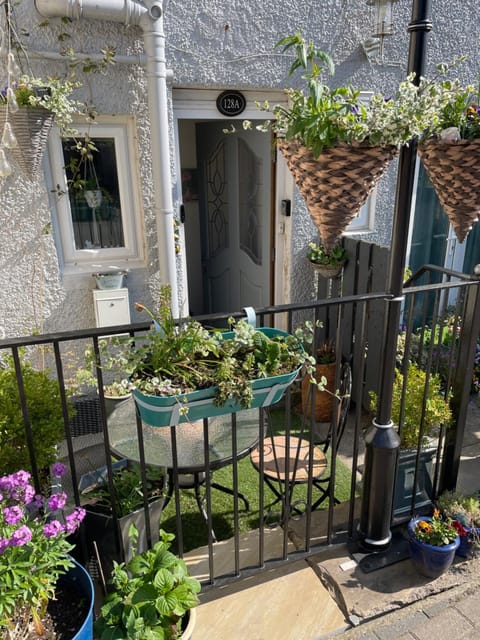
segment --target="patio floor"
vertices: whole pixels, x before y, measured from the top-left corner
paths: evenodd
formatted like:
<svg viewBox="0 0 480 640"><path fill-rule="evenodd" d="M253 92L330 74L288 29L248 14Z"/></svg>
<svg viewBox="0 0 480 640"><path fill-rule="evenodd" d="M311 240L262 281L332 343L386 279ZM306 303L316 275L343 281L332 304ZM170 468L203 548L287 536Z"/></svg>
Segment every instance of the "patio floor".
<svg viewBox="0 0 480 640"><path fill-rule="evenodd" d="M407 559L370 573L363 572L345 544L327 546L321 553L248 577L240 578L233 584L216 586L202 592L194 634L196 638L214 640L263 640L271 637L286 640L317 640L337 634L358 623L401 608L411 603L464 583L468 578L467 562L457 561L448 573L435 580L429 580L420 576ZM471 401L458 483L458 489L470 493L480 489L480 408L476 399ZM217 576L233 570L233 545L229 540L214 544L214 566ZM204 578L208 573L208 549L198 549L187 554L185 558L193 575ZM283 531L279 528L267 532L265 544L265 559L279 558L283 547ZM256 539L258 532L253 531L242 537L240 569L256 562L257 558L249 556L249 547L258 553ZM289 533L289 551L300 548L303 534L303 521L291 522ZM312 527L318 537L322 538L326 515L319 511L312 514ZM338 505L335 510L337 523L342 521L342 510L348 505Z"/></svg>

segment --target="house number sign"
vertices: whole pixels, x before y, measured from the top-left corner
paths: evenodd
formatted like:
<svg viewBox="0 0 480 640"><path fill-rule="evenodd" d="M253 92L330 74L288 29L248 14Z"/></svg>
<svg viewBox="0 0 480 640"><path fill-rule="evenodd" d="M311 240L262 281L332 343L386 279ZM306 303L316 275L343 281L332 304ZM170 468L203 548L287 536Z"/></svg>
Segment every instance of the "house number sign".
<svg viewBox="0 0 480 640"><path fill-rule="evenodd" d="M233 90L223 91L217 98L216 105L218 110L222 115L229 116L236 116L241 114L244 110L246 106L246 98L241 92Z"/></svg>

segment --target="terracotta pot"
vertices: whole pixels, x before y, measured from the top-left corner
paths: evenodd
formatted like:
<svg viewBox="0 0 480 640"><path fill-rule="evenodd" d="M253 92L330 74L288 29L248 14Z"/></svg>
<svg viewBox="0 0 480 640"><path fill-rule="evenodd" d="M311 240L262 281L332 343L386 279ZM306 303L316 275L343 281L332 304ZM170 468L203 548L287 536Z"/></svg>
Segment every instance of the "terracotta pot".
<svg viewBox="0 0 480 640"><path fill-rule="evenodd" d="M314 404L314 416L315 422L329 422L332 417L334 398L331 394L335 391L335 382L336 362L329 364L316 364L316 378L318 382L324 376L327 381L326 387L331 393L315 390L311 384L310 380L310 376L305 376L302 381L302 412L307 418L311 418L312 399ZM311 397L314 393L314 398Z"/></svg>

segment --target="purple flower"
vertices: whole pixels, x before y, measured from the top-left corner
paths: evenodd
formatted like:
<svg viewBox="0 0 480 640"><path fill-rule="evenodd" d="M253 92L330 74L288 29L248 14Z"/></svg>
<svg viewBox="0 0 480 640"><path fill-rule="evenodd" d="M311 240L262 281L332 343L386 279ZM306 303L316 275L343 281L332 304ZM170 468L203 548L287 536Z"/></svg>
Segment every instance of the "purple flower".
<svg viewBox="0 0 480 640"><path fill-rule="evenodd" d="M31 541L32 535L32 531L27 525L23 525L17 529L12 535L10 541L10 546L15 547L22 546L26 544Z"/></svg>
<svg viewBox="0 0 480 640"><path fill-rule="evenodd" d="M8 507L3 510L5 522L10 525L14 525L18 523L22 519L23 515L23 510L18 506L11 506L13 507Z"/></svg>
<svg viewBox="0 0 480 640"><path fill-rule="evenodd" d="M0 477L0 490L5 491L6 493L10 492L13 486L13 481L12 476L8 475Z"/></svg>
<svg viewBox="0 0 480 640"><path fill-rule="evenodd" d="M63 492L61 493L56 493L51 496L47 501L48 506L51 511L55 511L64 507L67 499L67 495Z"/></svg>
<svg viewBox="0 0 480 640"><path fill-rule="evenodd" d="M9 544L10 544L10 540L6 538L0 538L0 555L3 553L6 548L8 548Z"/></svg>
<svg viewBox="0 0 480 640"><path fill-rule="evenodd" d="M9 493L10 499L26 504L32 503L35 495L35 490L33 486L28 484L24 486L13 486Z"/></svg>
<svg viewBox="0 0 480 640"><path fill-rule="evenodd" d="M40 508L42 507L44 503L44 499L42 495L40 494L36 494L33 499L32 503L34 507Z"/></svg>
<svg viewBox="0 0 480 640"><path fill-rule="evenodd" d="M16 485L20 487L26 487L29 483L31 478L31 474L29 472L22 470L20 470L11 475L15 484Z"/></svg>
<svg viewBox="0 0 480 640"><path fill-rule="evenodd" d="M69 535L75 532L84 518L86 513L84 508L78 507L72 512L65 517L65 523L66 521L65 529Z"/></svg>
<svg viewBox="0 0 480 640"><path fill-rule="evenodd" d="M46 524L43 528L43 532L46 538L50 538L55 537L60 533L64 531L63 525L57 520L53 520Z"/></svg>
<svg viewBox="0 0 480 640"><path fill-rule="evenodd" d="M66 470L66 468L64 464L60 462L57 462L52 465L52 474L56 477L61 477L65 474Z"/></svg>

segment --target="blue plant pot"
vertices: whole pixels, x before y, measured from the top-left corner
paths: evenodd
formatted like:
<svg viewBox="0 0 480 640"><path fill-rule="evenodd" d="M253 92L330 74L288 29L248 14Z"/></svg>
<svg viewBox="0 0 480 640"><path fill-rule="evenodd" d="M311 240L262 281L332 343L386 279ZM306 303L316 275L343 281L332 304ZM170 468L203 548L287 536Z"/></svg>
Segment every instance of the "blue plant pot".
<svg viewBox="0 0 480 640"><path fill-rule="evenodd" d="M427 577L436 578L446 572L453 562L456 551L460 544L460 538L458 535L455 541L447 545L441 546L435 546L418 540L415 536L414 529L418 521L423 520L428 522L432 518L426 517L412 519L408 524L408 530L410 557L414 565L418 572Z"/></svg>
<svg viewBox="0 0 480 640"><path fill-rule="evenodd" d="M230 401L221 406L215 406L214 401L217 387L212 387L176 396L161 396L147 395L135 389L133 395L143 423L155 427L175 425L180 423L197 421L209 417L213 417L241 411L242 407L237 403ZM253 380L251 384L253 393L253 400L250 408L268 406L277 402L281 399L300 371L301 367L286 374ZM260 328L259 330L268 337L281 336L289 335L282 330L271 328ZM234 336L233 332L223 332L223 338L228 339ZM188 408L188 415L182 415L182 409Z"/></svg>
<svg viewBox="0 0 480 640"><path fill-rule="evenodd" d="M460 536L460 543L458 548L456 551L457 556L465 558L470 557L478 553L479 549L478 541L480 540L480 528L475 528L471 529L470 527L464 526L467 533L466 535Z"/></svg>
<svg viewBox="0 0 480 640"><path fill-rule="evenodd" d="M59 581L73 585L79 591L89 604L88 613L79 631L73 636L71 640L93 640L93 620L94 598L94 586L90 576L84 567L71 557L69 558L75 565L68 570L66 574L60 577Z"/></svg>

